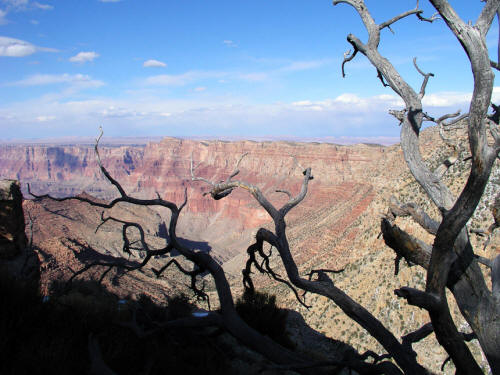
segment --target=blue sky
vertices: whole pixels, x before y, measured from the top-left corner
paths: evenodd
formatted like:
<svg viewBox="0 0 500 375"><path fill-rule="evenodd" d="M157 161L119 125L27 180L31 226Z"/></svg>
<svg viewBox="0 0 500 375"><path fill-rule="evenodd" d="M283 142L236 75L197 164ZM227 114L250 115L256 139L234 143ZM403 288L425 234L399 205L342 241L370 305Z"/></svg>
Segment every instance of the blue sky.
<svg viewBox="0 0 500 375"><path fill-rule="evenodd" d="M398 98L378 81L375 71L361 54L346 66L347 77L342 79L340 69L343 53L350 48L345 36L351 32L365 40L366 34L355 11L345 4L333 6L330 0L219 0L210 2L205 0L39 0L0 0L0 139L72 136L95 136L100 124L109 136L193 136L360 137L398 137L398 123L386 113L388 109L402 106ZM394 34L387 30L383 32L380 50L416 89L420 88L421 78L412 66L412 58L417 57L421 68L437 75L430 81L424 103L429 114L436 115L466 108L472 87L470 69L462 49L441 20L431 24L410 17L393 25ZM377 23L416 6L415 1L366 0ZM475 20L482 4L479 0L449 1L465 20ZM495 57L497 26L495 21L487 41ZM421 7L429 17L434 10L422 0ZM500 99L500 86L494 93Z"/></svg>

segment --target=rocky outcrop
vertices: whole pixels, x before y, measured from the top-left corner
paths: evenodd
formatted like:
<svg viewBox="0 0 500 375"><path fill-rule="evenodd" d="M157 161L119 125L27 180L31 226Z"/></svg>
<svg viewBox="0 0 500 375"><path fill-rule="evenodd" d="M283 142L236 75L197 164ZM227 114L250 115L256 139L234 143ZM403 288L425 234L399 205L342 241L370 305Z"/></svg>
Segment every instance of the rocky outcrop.
<svg viewBox="0 0 500 375"><path fill-rule="evenodd" d="M0 180L0 259L4 259L11 260L20 254L27 247L27 241L25 233L25 228L24 215L22 205L22 195L20 189L19 182L14 180Z"/></svg>
<svg viewBox="0 0 500 375"><path fill-rule="evenodd" d="M0 259L1 273L6 272L15 278L27 282L38 283L39 277L39 264L37 255L28 242L25 232L25 220L22 203L23 199L20 189L19 182L15 180L0 180Z"/></svg>

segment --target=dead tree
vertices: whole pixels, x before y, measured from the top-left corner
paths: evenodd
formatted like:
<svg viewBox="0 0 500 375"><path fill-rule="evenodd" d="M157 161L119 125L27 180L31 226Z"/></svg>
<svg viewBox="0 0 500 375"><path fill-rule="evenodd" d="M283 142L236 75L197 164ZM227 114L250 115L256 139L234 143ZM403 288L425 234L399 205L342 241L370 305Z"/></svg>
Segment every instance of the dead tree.
<svg viewBox="0 0 500 375"><path fill-rule="evenodd" d="M500 374L500 256L490 262L493 290L488 289L469 239L466 224L473 214L485 189L491 170L500 150L500 138L498 134L498 122L486 114L491 102L494 75L490 67L498 68L498 63L490 61L485 39L494 17L499 11L499 1L487 0L475 24L463 22L447 0L429 0L463 48L469 59L474 80L474 89L467 118L469 144L472 164L468 180L459 196L454 197L442 180L443 168L432 172L424 162L419 150L419 135L423 121L433 121L440 125L445 119L459 116L455 114L435 120L423 111L422 102L431 73L425 73L415 64L416 69L424 77L419 93L409 86L390 62L379 53L380 31L405 17L414 14L421 20L432 22L435 18L425 19L418 7L377 25L362 0L338 0L334 4L345 3L353 7L358 13L369 35L368 41L364 43L351 33L347 39L355 50L344 62L350 61L359 52L366 56L377 71L380 80L403 99L406 108L397 116L401 123L401 144L408 167L416 180L441 213L441 220L434 221L421 209L410 203L392 210L395 216L402 214L409 215L428 232L435 236L433 244L429 245L407 234L388 219L382 219L382 230L385 241L396 253L397 259L404 258L427 269L426 287L424 291L405 287L395 291L397 295L404 298L411 304L428 310L436 338L449 354L459 374L478 374L482 372L465 343L463 336L453 323L445 293L445 287L452 292L463 316L470 326L479 342L493 373ZM488 145L488 131L494 140L494 144Z"/></svg>
<svg viewBox="0 0 500 375"><path fill-rule="evenodd" d="M461 312L475 334L494 374L500 373L500 330L499 257L491 261L493 289L488 289L469 240L466 224L473 214L485 189L491 170L500 150L500 138L498 134L498 124L488 118L487 112L491 102L494 75L485 39L500 2L493 0L487 1L475 24L465 23L446 0L429 0L439 15L456 37L469 58L474 80L474 89L467 118L469 146L471 153L471 170L466 184L458 197L454 197L442 180L442 174L430 170L424 162L419 150L419 133L424 120L433 120L422 110L422 101L428 81L432 74L421 71L415 63L416 70L424 77L419 93L409 86L390 62L379 53L380 31L403 17L413 14L424 20L418 7L381 24L376 24L362 0L333 1L348 4L358 12L369 34L366 44L350 33L347 39L354 49L353 55L359 52L365 55L378 72L380 79L402 98L405 104L404 114L401 118L401 144L408 167L416 180L441 213L441 221L430 221L423 210L414 210L410 214L422 227L435 236L432 246L425 244L410 236L385 218L382 222L382 229L386 243L395 251L398 257L402 257L427 269L426 287L424 291L405 287L396 291L397 295L404 298L411 304L428 310L436 338L449 354L460 374L478 374L482 373L452 319L445 293L445 287L453 293ZM492 145L488 145L488 131L495 141Z"/></svg>
<svg viewBox="0 0 500 375"><path fill-rule="evenodd" d="M379 79L398 94L406 104L404 110L393 112L401 123L401 144L409 170L441 213L441 219L436 221L415 204L391 202L391 216L408 215L435 237L434 243L429 245L401 230L390 217L382 219L382 231L386 242L396 253L397 259L403 258L428 270L425 291L404 287L395 291L397 295L428 311L431 322L400 340L373 315L336 286L328 274L338 272L333 270L311 270L306 277L300 275L288 242L286 230L286 214L305 199L312 176L311 168L305 168L300 192L295 196L285 190L279 190L290 198L281 208L275 207L257 186L233 178L238 175L239 159L233 172L224 182L214 182L194 174L196 169L191 159L191 175L193 180L203 181L211 186L210 194L213 199L224 199L237 187L250 193L274 221L274 232L263 228L258 230L255 242L248 247L248 258L243 274L244 287L254 289L251 273L252 267L291 287L300 303L306 305L299 291L314 293L327 297L363 328L383 346L387 353L379 357L373 353L326 363L313 363L281 347L249 327L236 313L230 287L222 268L209 254L186 248L176 237L177 220L188 198L179 206L160 197L148 200L130 197L118 182L111 177L98 158L99 166L106 177L117 189L121 196L108 203L99 203L79 196L60 199L76 199L107 209L121 202L139 205L164 207L170 210L169 243L162 249L150 249L138 224L125 222L118 218L102 216L103 221L113 221L123 226L124 252L139 250L146 252L146 258L138 265L125 262L117 264L89 264L82 272L93 266L120 267L130 270L145 267L153 256L167 254L174 249L194 264L193 271L186 270L173 259L159 270L152 270L159 276L172 264L192 279L191 287L200 298L206 297L203 288L198 287L197 277L206 270L214 280L220 304L220 312L211 312L207 317L178 322L184 326L191 324L216 324L225 328L244 343L285 367L302 370L317 366L350 367L361 373L426 374L427 370L417 362L412 344L433 332L453 361L459 374L482 374L481 370L464 342L472 337L459 332L451 317L445 294L445 287L452 292L462 313L480 344L493 372L500 375L500 257L490 260L475 257L465 225L474 212L482 195L500 148L497 117L487 115L493 86L493 74L490 68L499 66L490 60L486 47L485 36L499 7L500 0L488 0L474 25L463 22L446 0L430 0L437 12L436 16L425 18L418 6L377 25L363 0L336 0L333 4L346 3L357 11L369 35L366 44L351 33L347 38L354 51L345 55L341 69L359 53L365 55L375 68ZM416 69L424 78L419 92L409 86L390 62L379 53L380 32L402 19L414 15L420 20L432 22L439 17L445 21L469 57L474 78L474 90L467 118L472 164L468 181L458 198L454 197L441 179L446 170L431 171L424 162L419 150L419 134L423 121L433 121L441 125L447 120L458 116L449 115L436 120L422 110L422 101L431 73L425 73L415 64ZM277 250L286 271L286 277L279 276L271 267L268 254L264 250L264 242ZM490 266L493 288L489 291L477 261ZM133 226L140 232L140 244L132 246L127 232ZM492 145L487 142L488 130L495 141ZM375 358L373 362L364 362L370 356ZM385 359L392 358L394 363Z"/></svg>
<svg viewBox="0 0 500 375"><path fill-rule="evenodd" d="M166 258L165 263L160 269L150 268L156 277L160 277L172 265L191 279L190 288L199 299L206 300L209 296L205 293L204 282L200 283L200 276L208 272L214 281L220 308L216 311L210 311L203 317L188 317L164 323L155 323L156 329L147 332L138 325L134 315L130 322L118 324L129 328L140 337L144 337L163 329L174 327L195 328L206 326L217 326L224 329L235 337L242 343L255 350L280 366L271 368L293 369L306 374L321 374L323 369L329 372L345 368L351 368L362 374L375 373L399 373L392 363L377 360L373 363L366 361L369 356L352 353L341 360L318 362L281 346L266 336L261 334L246 324L236 312L230 286L221 265L211 257L209 253L187 247L177 238L176 231L178 219L187 202L187 190L185 190L185 200L178 206L172 202L162 199L158 193L155 199L141 199L130 196L116 179L112 177L102 163L99 154L99 141L103 134L102 131L95 144L95 151L100 169L106 178L118 191L119 197L107 203L91 199L86 196L75 196L56 198L49 195L38 195L30 190L28 184L28 192L37 199L46 198L56 201L77 200L102 209L101 222L96 231L106 222L113 222L122 227L123 254L124 258L118 261L98 261L90 262L73 274L69 281L96 267L102 268L100 282L114 268L130 272L146 268L155 256L168 255L175 250L193 265L192 270L185 269L175 258ZM166 246L160 249L153 249L147 242L145 232L140 224L126 221L112 216L106 216L105 211L121 203L126 203L139 206L164 207L171 212L168 228L168 237ZM214 184L203 178L198 178L193 175L194 168L191 160L192 179L204 181L214 186L210 193L214 199L220 199L226 196L236 187L247 189L271 212L277 211L267 201L256 187L243 183L239 184L231 179L239 173L238 166L244 155L239 160L234 171L227 180L227 184ZM93 366L105 372L112 372L105 364L100 356L97 340L89 338L89 351ZM287 203L281 211L283 216L303 199L307 191L308 180L312 179L309 168L305 173L301 193ZM140 263L124 259L134 252L146 254ZM134 240L133 227L140 240ZM276 279L292 285L273 274ZM251 282L249 278L244 279Z"/></svg>
<svg viewBox="0 0 500 375"><path fill-rule="evenodd" d="M492 290L488 289L470 242L466 224L473 214L483 193L494 163L500 150L500 137L498 133L498 118L486 114L491 101L494 75L490 67L498 68L498 63L490 61L485 38L500 4L500 0L488 0L475 24L465 23L446 0L429 0L438 13L426 19L418 6L379 24L375 22L363 0L336 0L332 4L346 3L357 11L368 33L368 41L364 42L350 33L346 39L354 49L343 56L342 71L345 76L345 65L359 53L364 54L375 68L379 79L403 99L405 106L404 110L392 112L401 123L401 144L408 167L416 180L441 213L441 220L435 221L422 209L410 202L405 205L393 202L391 211L393 215L409 215L435 238L432 246L402 231L389 217L382 220L382 230L386 244L396 252L397 262L402 258L427 270L426 290L403 287L394 292L409 303L428 311L431 322L415 332L404 337L401 342L369 312L336 287L325 270L312 270L307 279L300 276L288 244L285 215L302 200L307 193L308 183L312 177L310 168L305 170L301 193L294 197L288 192L282 191L290 197L289 201L279 209L273 206L258 188L243 181L232 180L237 174L237 169L225 182L219 183L203 180L212 186L210 193L215 200L223 198L239 187L249 192L267 212L274 222L275 233L261 227L256 236L256 242L247 249L249 257L243 273L244 287L252 289L253 283L250 277L252 266L291 287L299 299L299 293L295 288L325 296L330 299L380 343L401 369L390 369L408 374L427 373L426 369L417 363L411 344L434 332L438 341L445 349L454 363L459 374L483 374L465 343L467 336L459 332L452 319L445 293L445 287L453 293L461 312L473 331L472 337L477 338L494 374L500 374L500 256L481 262L491 268ZM420 21L432 22L441 18L457 38L469 58L474 79L474 90L468 113L457 118L459 114L446 115L436 120L423 111L422 102L428 82L433 74L423 72L414 61L416 70L424 77L419 92L410 87L391 63L378 52L381 29L390 28L395 22L414 14ZM446 170L457 158L453 155L445 166L432 172L425 163L419 149L419 136L423 121L433 121L440 126L449 125L465 118L467 122L472 164L468 180L458 198L454 197L442 179ZM277 250L287 272L287 279L280 278L270 267L269 256L262 248L265 241ZM488 144L488 131L494 140L494 144ZM317 279L311 280L316 273Z"/></svg>

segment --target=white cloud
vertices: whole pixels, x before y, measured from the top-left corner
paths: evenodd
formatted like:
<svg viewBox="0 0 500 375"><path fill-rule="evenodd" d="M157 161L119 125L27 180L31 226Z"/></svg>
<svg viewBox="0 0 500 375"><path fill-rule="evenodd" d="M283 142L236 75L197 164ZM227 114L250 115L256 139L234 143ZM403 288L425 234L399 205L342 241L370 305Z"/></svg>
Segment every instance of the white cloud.
<svg viewBox="0 0 500 375"><path fill-rule="evenodd" d="M37 48L32 44L28 42L12 38L4 37L0 37L0 56L15 57L22 57L30 55L36 52Z"/></svg>
<svg viewBox="0 0 500 375"><path fill-rule="evenodd" d="M425 106L440 107L447 107L454 106L463 105L471 101L472 95L471 93L455 92L439 92L441 93L426 94L422 100L422 104Z"/></svg>
<svg viewBox="0 0 500 375"><path fill-rule="evenodd" d="M10 85L15 86L40 86L45 85L64 84L68 84L82 88L95 88L103 86L105 84L101 81L92 79L89 75L77 74L72 75L68 74L35 74L24 79L16 82L11 83Z"/></svg>
<svg viewBox="0 0 500 375"><path fill-rule="evenodd" d="M11 57L22 57L27 56L39 51L48 52L56 52L57 50L49 48L38 47L28 42L21 40L8 37L4 37L0 36L0 56Z"/></svg>
<svg viewBox="0 0 500 375"><path fill-rule="evenodd" d="M44 115L40 115L42 116L37 116L36 119L39 122L45 122L52 121L56 119L56 116Z"/></svg>
<svg viewBox="0 0 500 375"><path fill-rule="evenodd" d="M496 104L500 102L500 87L494 87L493 89L492 98L492 102Z"/></svg>
<svg viewBox="0 0 500 375"><path fill-rule="evenodd" d="M70 58L69 60L70 62L81 63L90 62L100 56L99 54L93 51L89 51L87 52L80 52L76 55Z"/></svg>
<svg viewBox="0 0 500 375"><path fill-rule="evenodd" d="M228 47L233 48L239 47L238 46L234 41L230 40L224 40L223 43L224 44Z"/></svg>
<svg viewBox="0 0 500 375"><path fill-rule="evenodd" d="M439 107L457 107L457 110L460 106L465 109L469 107L469 104L472 97L472 92L440 92L438 93L426 94L423 99L422 102L424 106ZM496 103L500 102L500 87L494 87L492 95L492 102Z"/></svg>
<svg viewBox="0 0 500 375"><path fill-rule="evenodd" d="M98 99L65 101L57 97L45 96L37 100L5 106L0 106L0 114L4 112L14 117L0 126L4 128L9 124L17 123L27 127L33 119L42 116L56 116L50 123L61 134L70 132L67 127L68 123L80 126L78 131L82 132L88 127L89 136L95 134L95 124L103 122L108 128L120 129L121 134L129 132L147 134L152 131L157 133L186 135L193 134L237 134L246 136L252 128L252 134L273 135L296 134L309 137L344 134L365 135L388 134L386 128L397 130L397 124L392 121L385 108L376 102L370 107L363 108L329 99L321 101L304 100L294 103L280 103L258 104L250 103L245 99L233 97L204 97L204 99L167 99L149 98L143 100L135 98L121 99L102 98ZM368 129L372 132L362 131Z"/></svg>
<svg viewBox="0 0 500 375"><path fill-rule="evenodd" d="M166 67L167 65L166 63L153 59L149 59L143 63L143 67Z"/></svg>
<svg viewBox="0 0 500 375"><path fill-rule="evenodd" d="M368 97L362 97L356 94L350 93L343 93L335 98L321 101L315 101L305 100L293 102L292 106L298 109L305 110L326 111L334 109L337 111L344 111L365 112L376 111L400 108L404 107L404 102L396 95L385 94ZM472 96L472 93L462 92L438 92L425 95L422 101L425 111L430 113L448 111L453 112L458 109L467 110ZM492 99L493 102L500 102L500 87L494 87Z"/></svg>
<svg viewBox="0 0 500 375"><path fill-rule="evenodd" d="M424 106L441 107L459 107L468 108L472 96L472 92L440 92L438 93L426 94L423 99L422 102ZM494 87L492 95L492 102L496 103L500 102L500 87Z"/></svg>
<svg viewBox="0 0 500 375"><path fill-rule="evenodd" d="M198 92L202 92L206 90L207 88L203 86L198 87L194 88L194 91Z"/></svg>

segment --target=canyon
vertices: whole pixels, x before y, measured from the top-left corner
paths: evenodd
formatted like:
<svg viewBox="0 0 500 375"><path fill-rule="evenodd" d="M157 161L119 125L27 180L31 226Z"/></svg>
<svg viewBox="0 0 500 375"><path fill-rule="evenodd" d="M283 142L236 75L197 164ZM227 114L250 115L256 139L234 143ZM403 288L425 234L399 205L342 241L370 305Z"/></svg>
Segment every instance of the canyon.
<svg viewBox="0 0 500 375"><path fill-rule="evenodd" d="M225 199L216 201L204 193L210 188L207 183L191 181L190 166L191 157L197 167L195 175L214 181L225 179L232 171L236 162L244 153L248 155L241 161L239 179L258 185L271 201L278 205L285 202L286 195L274 191L281 188L298 193L303 167L312 167L314 178L306 200L291 213L290 220L297 225L303 223L304 228L315 227L315 231L305 230L297 244L305 258L297 260L301 263L307 258L311 264L324 262L309 255L330 251L330 241L343 237L346 243L356 235L352 224L374 200L377 190L386 183L396 165L403 168L400 152L392 148L376 145L343 146L321 143L269 142L241 141L237 142L217 141L200 141L166 138L159 142L152 142L145 145L101 145L100 150L101 161L114 179L118 180L130 195L144 198L158 195L179 205L184 199L184 190L187 189L188 202L178 225L180 235L190 239L209 243L216 256L226 263L244 252L254 230L270 221L266 213L245 191L236 191ZM83 192L107 201L117 196L117 191L105 178L97 164L93 145L0 145L0 177L20 179L24 196L28 198L27 183L35 194L49 193L57 197L76 195ZM345 246L337 252L343 253L347 250Z"/></svg>
<svg viewBox="0 0 500 375"><path fill-rule="evenodd" d="M427 322L427 314L400 301L391 291L402 285L422 287L424 272L413 267L402 267L400 274L394 278L394 255L380 237L380 220L392 195L402 201L415 201L435 217L439 214L429 203L407 170L399 145L385 146L368 144L344 145L321 143L196 140L165 138L158 142L122 144L111 142L98 146L102 164L130 195L143 198L161 197L180 205L187 191L187 204L180 216L177 233L191 246L211 253L223 267L236 295L242 291L241 272L246 260L246 250L259 227L270 227L271 223L266 213L246 191L236 190L224 199L214 201L207 193L210 186L202 181L191 181L191 159L196 167L194 175L216 182L227 179L241 156L247 154L240 163L237 179L257 185L277 207L287 200L287 195L275 191L284 188L294 194L299 191L304 167L311 167L313 176L306 199L287 216L288 238L301 275L313 269L344 269L343 273L335 277L336 284L371 311L398 335L403 335ZM0 177L20 180L25 199L24 208L27 219L27 236L31 236L41 262L42 287L48 292L51 280L67 278L92 257L119 258L123 256L120 227L109 222L99 228L102 210L74 200L58 202L47 199L32 199L28 192L27 183L33 193L61 197L82 194L106 201L118 196L117 190L106 180L97 163L93 144L52 144L0 145ZM330 337L351 343L360 351L368 349L380 351L378 344L333 306L319 296L310 296L308 302L314 306L308 310L298 306L290 290L264 276L254 275L255 285L277 295L281 305L298 310L312 327ZM165 278L157 279L149 269L124 275L111 275L105 285L125 297L133 297L138 290L159 301L167 294L186 292L189 280L181 278L176 270L168 270ZM164 224L169 218L168 212L123 204L106 214L141 223L152 246L158 248L164 244ZM436 166L452 152L441 140L436 128L429 128L422 133L421 151L430 165ZM496 165L484 199L470 225L485 228L490 224L489 203L498 190L500 170ZM438 369L447 354L435 350L438 346L432 336L420 343L417 351L425 356L429 368ZM446 181L455 194L465 182L467 166L465 161L451 168ZM401 219L400 226L430 243L432 239L407 219ZM494 236L490 246L482 252L486 257L498 251L498 238ZM279 258L273 256L272 264L279 273L283 272ZM152 267L164 264L165 259L154 259ZM481 250L484 240L473 239ZM130 259L141 261L140 254Z"/></svg>

